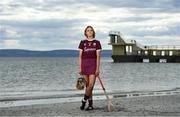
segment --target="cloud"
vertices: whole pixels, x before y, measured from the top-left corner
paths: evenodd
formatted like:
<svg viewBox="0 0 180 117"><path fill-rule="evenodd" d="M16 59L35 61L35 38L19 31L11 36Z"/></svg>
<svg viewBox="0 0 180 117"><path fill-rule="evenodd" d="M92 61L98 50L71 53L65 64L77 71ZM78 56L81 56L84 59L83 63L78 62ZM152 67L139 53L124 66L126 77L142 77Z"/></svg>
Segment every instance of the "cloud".
<svg viewBox="0 0 180 117"><path fill-rule="evenodd" d="M88 25L92 25L96 31L97 37L102 43L103 49L109 49L112 47L107 44L109 40L108 33L112 30L120 31L125 39L135 39L140 42L144 44L180 44L180 32L178 31L180 27L180 4L178 0L153 0L149 1L145 0L112 0L114 1L106 0L77 0L79 1L71 0L66 1L64 0L38 0L35 2L31 0L0 0L0 48L9 48L8 43L17 44L14 47L25 49L51 50L56 49L77 49L77 46L80 40L85 38L83 34L84 28Z"/></svg>
<svg viewBox="0 0 180 117"><path fill-rule="evenodd" d="M4 40L3 44L4 44L5 47L12 48L17 48L21 45L19 45L19 41L17 40L7 39L9 40Z"/></svg>
<svg viewBox="0 0 180 117"><path fill-rule="evenodd" d="M35 49L35 48L40 50L47 49L59 49L63 48L64 44L68 42L70 45L73 44L71 41L75 39L81 40L79 33L84 33L82 32L84 31L77 29L82 27L84 21L80 19L70 20L58 20L50 19L52 20L33 21L8 21L3 21L4 26L4 30L5 30L3 34L6 35L2 38L1 36L1 39L5 40L11 38L18 40L20 45L22 45L21 49L22 48L29 49ZM74 44L74 48L78 48L75 46Z"/></svg>

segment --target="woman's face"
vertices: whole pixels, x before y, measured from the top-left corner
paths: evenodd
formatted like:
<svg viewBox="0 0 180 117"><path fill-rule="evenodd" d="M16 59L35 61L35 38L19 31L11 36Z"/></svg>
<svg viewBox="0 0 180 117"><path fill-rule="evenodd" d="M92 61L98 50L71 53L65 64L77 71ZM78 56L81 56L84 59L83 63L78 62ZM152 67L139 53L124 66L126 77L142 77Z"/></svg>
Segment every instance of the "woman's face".
<svg viewBox="0 0 180 117"><path fill-rule="evenodd" d="M93 29L89 27L88 29L87 27L86 33L87 37L93 37Z"/></svg>

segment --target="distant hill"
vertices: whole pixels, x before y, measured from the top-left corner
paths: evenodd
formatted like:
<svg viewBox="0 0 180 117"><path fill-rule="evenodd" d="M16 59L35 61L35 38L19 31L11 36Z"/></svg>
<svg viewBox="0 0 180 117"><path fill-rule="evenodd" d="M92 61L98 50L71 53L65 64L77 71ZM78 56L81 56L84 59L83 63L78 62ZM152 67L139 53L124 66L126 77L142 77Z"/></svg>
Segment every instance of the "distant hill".
<svg viewBox="0 0 180 117"><path fill-rule="evenodd" d="M78 50L60 50L44 51L33 51L29 50L13 49L0 49L0 57L78 57ZM102 50L102 52L101 56L104 57L110 57L111 55L111 50Z"/></svg>

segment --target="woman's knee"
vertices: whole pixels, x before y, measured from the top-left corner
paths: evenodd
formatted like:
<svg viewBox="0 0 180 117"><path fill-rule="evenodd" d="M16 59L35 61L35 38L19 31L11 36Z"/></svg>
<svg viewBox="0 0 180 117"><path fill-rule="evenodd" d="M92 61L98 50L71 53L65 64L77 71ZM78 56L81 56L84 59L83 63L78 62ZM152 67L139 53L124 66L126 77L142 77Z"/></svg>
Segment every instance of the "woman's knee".
<svg viewBox="0 0 180 117"><path fill-rule="evenodd" d="M92 91L94 86L93 85L89 85L88 84L87 89L91 91L91 89Z"/></svg>

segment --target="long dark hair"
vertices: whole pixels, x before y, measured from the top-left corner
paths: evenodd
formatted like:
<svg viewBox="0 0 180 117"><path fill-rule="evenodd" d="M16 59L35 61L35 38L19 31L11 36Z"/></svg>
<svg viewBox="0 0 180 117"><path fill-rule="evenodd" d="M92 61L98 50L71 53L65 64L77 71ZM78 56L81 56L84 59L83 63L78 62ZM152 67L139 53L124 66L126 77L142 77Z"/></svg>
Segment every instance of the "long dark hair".
<svg viewBox="0 0 180 117"><path fill-rule="evenodd" d="M95 38L95 32L93 27L91 26L87 26L84 31L84 34L87 38L86 32L88 28L91 28L93 31L93 38Z"/></svg>

